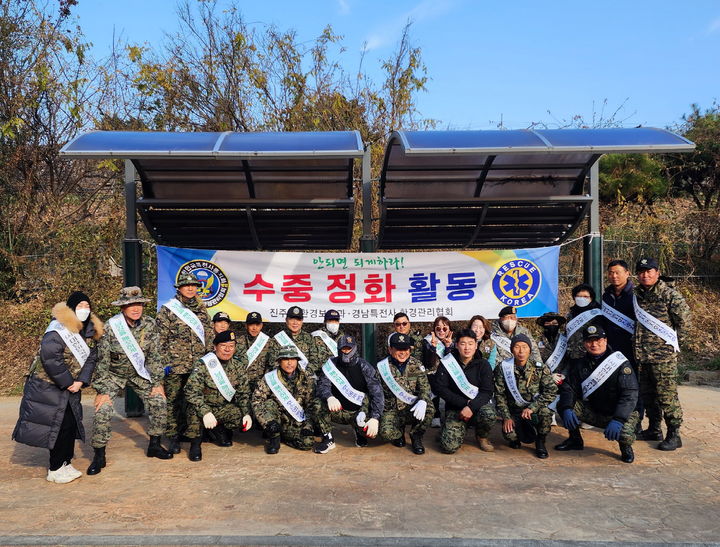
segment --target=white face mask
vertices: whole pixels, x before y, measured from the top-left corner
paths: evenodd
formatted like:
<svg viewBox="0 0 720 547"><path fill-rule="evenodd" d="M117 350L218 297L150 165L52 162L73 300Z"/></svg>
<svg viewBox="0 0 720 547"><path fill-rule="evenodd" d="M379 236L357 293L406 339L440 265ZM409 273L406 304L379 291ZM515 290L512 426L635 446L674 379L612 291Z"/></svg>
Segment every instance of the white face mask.
<svg viewBox="0 0 720 547"><path fill-rule="evenodd" d="M591 302L591 298L587 297L575 297L575 302L578 307L584 307L588 306Z"/></svg>
<svg viewBox="0 0 720 547"><path fill-rule="evenodd" d="M337 334L339 331L339 323L337 322L326 323L326 328L329 332L333 334Z"/></svg>
<svg viewBox="0 0 720 547"><path fill-rule="evenodd" d="M500 323L503 328L506 332L513 332L517 324L517 320L504 320L500 322Z"/></svg>
<svg viewBox="0 0 720 547"><path fill-rule="evenodd" d="M82 322L84 322L89 317L91 312L89 308L77 308L75 312L76 315L78 319Z"/></svg>

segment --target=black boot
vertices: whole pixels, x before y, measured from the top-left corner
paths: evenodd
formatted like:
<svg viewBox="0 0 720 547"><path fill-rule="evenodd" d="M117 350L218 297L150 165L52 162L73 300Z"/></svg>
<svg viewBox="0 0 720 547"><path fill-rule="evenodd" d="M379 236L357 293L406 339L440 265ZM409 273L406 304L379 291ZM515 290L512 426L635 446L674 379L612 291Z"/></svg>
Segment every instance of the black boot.
<svg viewBox="0 0 720 547"><path fill-rule="evenodd" d="M279 434L278 436L272 437L267 440L265 446L265 450L267 454L278 454L280 447L280 442L281 440Z"/></svg>
<svg viewBox="0 0 720 547"><path fill-rule="evenodd" d="M513 449L520 449L521 447L521 442L517 439L515 440L509 441L509 447Z"/></svg>
<svg viewBox="0 0 720 547"><path fill-rule="evenodd" d="M368 440L364 433L362 429L356 426L354 428L355 438L355 442L356 446L362 448L368 446Z"/></svg>
<svg viewBox="0 0 720 547"><path fill-rule="evenodd" d="M406 441L404 433L397 439L395 439L391 441L392 444L397 447L403 447L406 445Z"/></svg>
<svg viewBox="0 0 720 547"><path fill-rule="evenodd" d="M179 454L180 452L180 444L179 439L177 435L173 436L168 437L169 444L168 445L168 451L172 454Z"/></svg>
<svg viewBox="0 0 720 547"><path fill-rule="evenodd" d="M195 462L202 460L202 452L201 448L202 440L199 436L198 438L192 438L190 444L188 455L189 460Z"/></svg>
<svg viewBox="0 0 720 547"><path fill-rule="evenodd" d="M621 460L625 463L633 463L634 459L634 452L631 445L620 443L619 444L621 455Z"/></svg>
<svg viewBox="0 0 720 547"><path fill-rule="evenodd" d="M160 436L158 435L156 436L150 436L150 441L147 450L147 457L153 457L164 460L171 459L173 458L173 454L165 449L161 446Z"/></svg>
<svg viewBox="0 0 720 547"><path fill-rule="evenodd" d="M584 450L584 444L579 427L573 430L569 430L569 438L554 447L557 451Z"/></svg>
<svg viewBox="0 0 720 547"><path fill-rule="evenodd" d="M410 435L411 441L411 445L413 453L417 455L425 454L425 449L423 443L423 438L425 431L418 431Z"/></svg>
<svg viewBox="0 0 720 547"><path fill-rule="evenodd" d="M95 475L100 473L102 468L106 467L105 446L100 448L94 448L94 456L92 461L90 465L87 470L87 475Z"/></svg>
<svg viewBox="0 0 720 547"><path fill-rule="evenodd" d="M546 435L537 435L535 442L535 453L536 457L540 459L544 459L548 458L548 452L545 446Z"/></svg>
<svg viewBox="0 0 720 547"><path fill-rule="evenodd" d="M232 438L233 432L222 425L218 424L213 430L207 430L213 443L220 447L230 447L233 443Z"/></svg>
<svg viewBox="0 0 720 547"><path fill-rule="evenodd" d="M668 426L667 434L664 440L658 444L657 449L665 451L673 451L678 448L682 447L682 441L679 435L679 427L675 426Z"/></svg>
<svg viewBox="0 0 720 547"><path fill-rule="evenodd" d="M642 431L637 437L638 439L646 441L663 441L661 426L660 422L651 421L649 424L648 429Z"/></svg>

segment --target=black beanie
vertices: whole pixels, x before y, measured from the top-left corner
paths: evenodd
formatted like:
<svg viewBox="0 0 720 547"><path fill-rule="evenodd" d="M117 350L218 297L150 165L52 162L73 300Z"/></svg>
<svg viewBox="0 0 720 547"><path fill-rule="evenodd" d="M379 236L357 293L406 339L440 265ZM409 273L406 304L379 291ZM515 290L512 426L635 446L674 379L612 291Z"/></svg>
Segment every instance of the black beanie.
<svg viewBox="0 0 720 547"><path fill-rule="evenodd" d="M90 299L87 295L80 291L74 291L68 298L66 303L68 307L74 311L79 303L85 301L91 304Z"/></svg>

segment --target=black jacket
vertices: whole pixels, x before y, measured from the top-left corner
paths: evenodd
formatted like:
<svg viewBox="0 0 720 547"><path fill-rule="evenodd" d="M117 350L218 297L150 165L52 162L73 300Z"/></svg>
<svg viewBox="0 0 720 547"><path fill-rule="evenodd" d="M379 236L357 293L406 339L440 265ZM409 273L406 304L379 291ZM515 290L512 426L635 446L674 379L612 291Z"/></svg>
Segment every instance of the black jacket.
<svg viewBox="0 0 720 547"><path fill-rule="evenodd" d="M616 297L612 286L608 286L603 293L602 297L602 301L625 315L631 319L635 320L635 314L633 304L633 290L634 286L632 281L628 280L620 295ZM608 344L616 350L622 352L633 363L633 334L622 328L607 318L605 326L608 340Z"/></svg>
<svg viewBox="0 0 720 547"><path fill-rule="evenodd" d="M604 416L610 416L620 421L625 422L636 406L638 400L639 388L638 380L628 360L616 369L610 377L590 395L587 403L594 412ZM566 378L560 386L560 399L558 405L560 411L573 408L576 400L582 399L582 392L581 385L602 361L614 352L609 348L602 356L593 357L586 353L583 358L572 360L569 365Z"/></svg>
<svg viewBox="0 0 720 547"><path fill-rule="evenodd" d="M456 349L452 353L462 368L469 382L478 388L478 395L468 404L468 397L459 388L442 363L438 367L436 375L436 383L437 395L445 400L447 409L459 411L468 405L474 413L490 401L494 392L494 377L493 372L487 360L483 358L473 358L464 368Z"/></svg>
<svg viewBox="0 0 720 547"><path fill-rule="evenodd" d="M333 363L341 374L347 378L352 387L367 394L369 401L368 419L379 419L384 409L384 394L377 371L365 360L359 357L354 364L343 364L341 356L331 358ZM320 368L318 372L318 379L316 391L317 396L323 400L327 400L330 396L334 396L341 402L343 409L354 411L360 408L345 398Z"/></svg>

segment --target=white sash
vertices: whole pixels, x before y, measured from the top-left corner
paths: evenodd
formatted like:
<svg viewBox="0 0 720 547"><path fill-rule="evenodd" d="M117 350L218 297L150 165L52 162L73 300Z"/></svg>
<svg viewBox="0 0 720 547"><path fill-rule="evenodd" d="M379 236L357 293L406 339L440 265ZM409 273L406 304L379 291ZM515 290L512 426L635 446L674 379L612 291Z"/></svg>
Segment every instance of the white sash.
<svg viewBox="0 0 720 547"><path fill-rule="evenodd" d="M201 321L196 314L186 307L177 299L173 298L162 305L167 308L172 312L194 332L204 346L205 343L205 338L204 327Z"/></svg>
<svg viewBox="0 0 720 547"><path fill-rule="evenodd" d="M337 344L327 333L319 329L313 332L311 336L320 337L325 344L331 352L334 357L337 357L338 353L338 349Z"/></svg>
<svg viewBox="0 0 720 547"><path fill-rule="evenodd" d="M614 352L603 361L591 374L591 375L582 382L581 387L584 401L611 376L614 371L628 360L621 352Z"/></svg>
<svg viewBox="0 0 720 547"><path fill-rule="evenodd" d="M408 405L414 404L419 398L406 391L395 379L390 369L389 358L386 358L377 364L377 368L383 381L395 396L400 400Z"/></svg>
<svg viewBox="0 0 720 547"><path fill-rule="evenodd" d="M566 329L567 337L570 338L587 323L596 317L603 315L602 309L594 308L580 314L568 322Z"/></svg>
<svg viewBox="0 0 720 547"><path fill-rule="evenodd" d="M280 373L278 369L273 369L264 375L264 379L277 399L294 419L301 424L305 419L305 415L304 410L297 400L293 396L280 380L279 375Z"/></svg>
<svg viewBox="0 0 720 547"><path fill-rule="evenodd" d="M638 321L645 327L653 333L665 341L665 343L672 346L676 352L680 352L679 348L678 339L676 331L661 321L650 314L642 308L640 306L635 295L633 295L633 302L635 314Z"/></svg>
<svg viewBox="0 0 720 547"><path fill-rule="evenodd" d="M520 393L517 384L514 373L514 358L509 358L502 362L502 370L505 380L506 385L514 399L519 406L526 406L530 404L530 402L525 400Z"/></svg>
<svg viewBox="0 0 720 547"><path fill-rule="evenodd" d="M66 345L70 350L82 368L90 354L90 349L81 335L70 331L57 320L52 320L47 328L45 332L53 331L58 333Z"/></svg>
<svg viewBox="0 0 720 547"><path fill-rule="evenodd" d="M262 351L270 337L262 332L260 332L256 338L255 342L251 346L247 351L248 367L250 366Z"/></svg>
<svg viewBox="0 0 720 547"><path fill-rule="evenodd" d="M139 376L149 381L151 380L150 374L145 366L145 358L144 353L135 338L126 322L125 318L122 314L118 314L107 320L117 340Z"/></svg>
<svg viewBox="0 0 720 547"><path fill-rule="evenodd" d="M552 353L548 358L545 364L550 368L551 372L555 370L562 360L566 352L568 344L568 338L564 333L559 333L557 343L555 348Z"/></svg>
<svg viewBox="0 0 720 547"><path fill-rule="evenodd" d="M236 391L232 386L219 360L214 352L210 352L201 358L205 365L215 385L223 397L229 402L231 401Z"/></svg>
<svg viewBox="0 0 720 547"><path fill-rule="evenodd" d="M444 356L445 352L445 348L444 344L440 341L438 339L438 341L434 348L437 355L442 359ZM424 339L431 345L432 345L432 335L428 334Z"/></svg>
<svg viewBox="0 0 720 547"><path fill-rule="evenodd" d="M495 333L491 333L490 337L496 344L498 346L506 352L511 354L511 340L505 336L499 335Z"/></svg>
<svg viewBox="0 0 720 547"><path fill-rule="evenodd" d="M462 368L453 355L451 353L441 359L441 361L458 388L470 399L474 399L478 396L479 388L469 382Z"/></svg>
<svg viewBox="0 0 720 547"><path fill-rule="evenodd" d="M273 337L280 343L281 346L291 346L296 349L300 356L299 364L304 371L309 362L306 356L298 347L294 342L291 337L287 335L285 331L282 330Z"/></svg>
<svg viewBox="0 0 720 547"><path fill-rule="evenodd" d="M602 303L602 311L604 316L623 329L631 334L634 334L635 325L635 321L627 316L604 301Z"/></svg>
<svg viewBox="0 0 720 547"><path fill-rule="evenodd" d="M325 375L342 394L347 399L351 402L359 406L361 405L366 394L353 387L345 376L340 372L331 359L328 359L322 368Z"/></svg>

